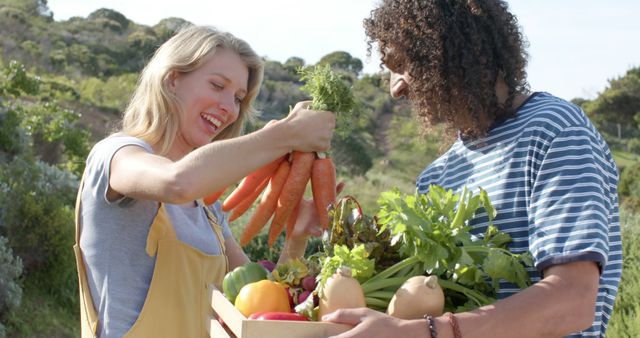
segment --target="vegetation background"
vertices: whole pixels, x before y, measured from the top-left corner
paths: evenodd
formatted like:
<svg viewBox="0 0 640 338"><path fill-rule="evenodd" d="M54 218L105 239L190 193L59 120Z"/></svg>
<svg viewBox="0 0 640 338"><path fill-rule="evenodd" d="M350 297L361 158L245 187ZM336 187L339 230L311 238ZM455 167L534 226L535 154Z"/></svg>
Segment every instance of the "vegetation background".
<svg viewBox="0 0 640 338"><path fill-rule="evenodd" d="M88 151L95 142L113 131L135 85L138 73L156 48L188 21L178 18L168 18L153 26L139 25L114 10L99 9L85 18L75 17L65 21L55 22L45 0L0 0L0 337L79 337L79 322L76 269L72 249L74 238L73 212L76 190ZM412 194L416 175L447 146L447 138L437 131L422 136L407 102L392 102L387 92L386 74L362 75L362 61L342 51L329 52L318 63L328 63L350 83L361 104L361 118L353 123L351 134L335 138L331 151L338 168L339 179L347 183L345 193L357 197L367 214L376 213L376 199L380 192L395 187ZM640 68L630 68L624 76L610 80L608 87L593 100L576 98L572 101L584 109L603 134L613 150L621 175L620 186L624 256L624 270L617 301L608 332L609 337L639 337L640 331ZM262 114L248 125L247 132L260 127L268 120L283 117L294 103L305 98L295 69L306 64L303 59L293 56L283 63L266 60L265 81L257 103ZM253 259L272 259L278 254L277 249L267 248L264 235L255 240L245 249ZM237 234L246 218L242 218L231 225Z"/></svg>

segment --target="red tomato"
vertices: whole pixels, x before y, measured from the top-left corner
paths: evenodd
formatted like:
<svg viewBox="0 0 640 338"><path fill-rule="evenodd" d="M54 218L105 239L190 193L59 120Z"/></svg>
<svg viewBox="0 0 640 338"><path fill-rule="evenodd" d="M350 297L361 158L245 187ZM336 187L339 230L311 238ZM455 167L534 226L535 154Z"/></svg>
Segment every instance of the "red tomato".
<svg viewBox="0 0 640 338"><path fill-rule="evenodd" d="M285 312L256 312L249 316L249 319L258 320L280 320L301 321L308 321L310 320L306 317L297 313Z"/></svg>

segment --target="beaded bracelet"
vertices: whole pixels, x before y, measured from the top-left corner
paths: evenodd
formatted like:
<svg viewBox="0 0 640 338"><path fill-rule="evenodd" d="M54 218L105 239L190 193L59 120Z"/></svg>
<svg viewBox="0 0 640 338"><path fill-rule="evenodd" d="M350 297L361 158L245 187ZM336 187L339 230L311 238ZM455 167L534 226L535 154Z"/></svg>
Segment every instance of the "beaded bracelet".
<svg viewBox="0 0 640 338"><path fill-rule="evenodd" d="M429 315L425 315L424 318L427 322L428 328L430 332L431 337L433 338L437 338L437 332L435 324L435 321L433 317Z"/></svg>
<svg viewBox="0 0 640 338"><path fill-rule="evenodd" d="M462 335L458 324L457 319L453 313L449 312L443 314L448 317L452 330L453 330L454 338L462 338Z"/></svg>

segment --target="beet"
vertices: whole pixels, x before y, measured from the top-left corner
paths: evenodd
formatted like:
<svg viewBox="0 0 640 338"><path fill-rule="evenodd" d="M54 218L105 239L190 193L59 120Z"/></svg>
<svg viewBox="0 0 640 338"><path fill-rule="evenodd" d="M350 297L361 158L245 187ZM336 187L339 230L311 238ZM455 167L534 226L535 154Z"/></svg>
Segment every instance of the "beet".
<svg viewBox="0 0 640 338"><path fill-rule="evenodd" d="M262 266L270 272L271 272L275 269L276 265L276 264L270 261L266 260L259 260L257 263L261 264Z"/></svg>

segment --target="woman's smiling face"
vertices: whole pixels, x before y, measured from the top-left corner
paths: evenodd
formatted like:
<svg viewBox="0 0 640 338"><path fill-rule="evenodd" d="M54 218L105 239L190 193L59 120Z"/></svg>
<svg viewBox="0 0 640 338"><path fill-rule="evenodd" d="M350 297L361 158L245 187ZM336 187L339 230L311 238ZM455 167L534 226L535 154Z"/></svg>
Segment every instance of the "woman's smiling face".
<svg viewBox="0 0 640 338"><path fill-rule="evenodd" d="M177 73L171 76L169 87L173 90L178 99L182 109L180 120L180 128L169 153L185 155L192 150L207 144L220 132L237 120L240 112L240 106L246 95L249 73L248 67L234 51L222 48L217 50L215 54L206 58L204 63L200 68L188 73Z"/></svg>

